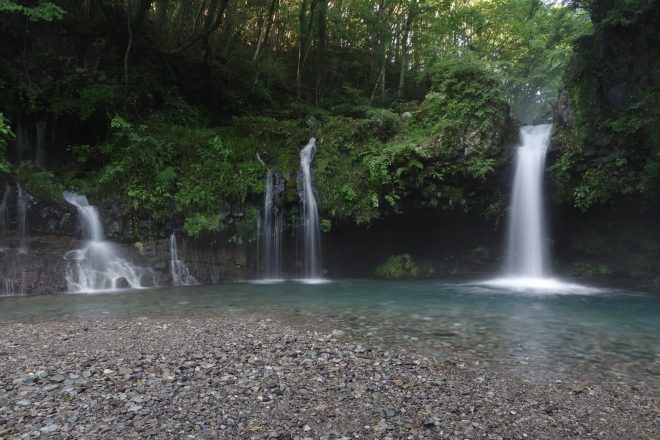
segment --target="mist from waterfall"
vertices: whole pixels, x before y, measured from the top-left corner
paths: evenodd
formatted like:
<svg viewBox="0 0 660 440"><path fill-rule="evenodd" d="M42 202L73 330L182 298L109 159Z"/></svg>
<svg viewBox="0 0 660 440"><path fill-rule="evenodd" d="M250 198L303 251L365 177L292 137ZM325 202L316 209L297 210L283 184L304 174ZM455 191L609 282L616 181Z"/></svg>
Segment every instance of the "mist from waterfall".
<svg viewBox="0 0 660 440"><path fill-rule="evenodd" d="M257 247L258 245L258 270L262 280L278 280L282 275L282 246L283 224L282 212L276 202L284 188L281 176L269 168L266 174L265 179L264 205L257 224L258 234Z"/></svg>
<svg viewBox="0 0 660 440"><path fill-rule="evenodd" d="M302 224L303 229L304 267L304 279L312 282L320 279L320 235L318 209L312 181L311 165L316 149L316 139L312 137L300 152L300 172L299 176L300 194L303 209Z"/></svg>
<svg viewBox="0 0 660 440"><path fill-rule="evenodd" d="M193 277L184 262L178 259L178 251L175 233L172 233L170 237L170 270L172 281L172 285L176 286L187 285L195 285L200 283Z"/></svg>
<svg viewBox="0 0 660 440"><path fill-rule="evenodd" d="M113 290L121 288L136 288L147 287L144 282L144 278L151 277L153 280L153 272L147 269L132 264L118 256L113 244L104 240L104 232L97 209L89 204L86 197L72 192L64 192L63 196L67 202L76 207L78 214L83 237L86 241L84 247L69 252L64 256L68 261L65 277L69 292L93 292Z"/></svg>

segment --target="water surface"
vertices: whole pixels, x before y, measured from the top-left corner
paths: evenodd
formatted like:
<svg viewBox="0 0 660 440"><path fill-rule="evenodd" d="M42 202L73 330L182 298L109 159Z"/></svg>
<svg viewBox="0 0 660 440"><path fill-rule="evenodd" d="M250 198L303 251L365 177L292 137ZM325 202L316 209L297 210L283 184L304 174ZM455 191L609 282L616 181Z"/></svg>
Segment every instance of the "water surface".
<svg viewBox="0 0 660 440"><path fill-rule="evenodd" d="M483 368L515 375L527 380L622 382L658 386L660 382L660 297L635 292L586 290L584 294L555 294L551 291L525 293L475 284L461 284L436 281L394 282L362 281L337 281L313 285L290 282L267 284L242 283L208 286L178 287L96 294L65 294L37 297L0 297L0 322L82 319L103 319L111 317L193 317L199 315L241 314L274 319L322 332L337 329L369 345L421 352L455 364L462 368Z"/></svg>

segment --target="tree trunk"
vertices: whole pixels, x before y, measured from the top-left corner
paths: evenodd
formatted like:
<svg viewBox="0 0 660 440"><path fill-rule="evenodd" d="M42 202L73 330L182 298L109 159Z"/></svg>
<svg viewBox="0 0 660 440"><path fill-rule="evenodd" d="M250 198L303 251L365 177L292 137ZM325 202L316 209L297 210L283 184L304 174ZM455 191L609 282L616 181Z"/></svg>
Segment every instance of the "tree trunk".
<svg viewBox="0 0 660 440"><path fill-rule="evenodd" d="M261 28L255 52L253 56L253 62L256 62L258 60L260 52L263 46L267 40L272 25L274 21L278 5L278 0L272 0L267 15Z"/></svg>
<svg viewBox="0 0 660 440"><path fill-rule="evenodd" d="M407 46L410 33L410 30L416 10L417 0L413 0L409 7L409 9L403 31L401 42L401 50L399 58L400 69L399 74L399 79L397 93L397 98L402 98L405 84L406 59L407 55Z"/></svg>
<svg viewBox="0 0 660 440"><path fill-rule="evenodd" d="M317 19L318 25L318 38L317 61L317 71L315 91L315 103L318 105L321 92L323 77L326 46L327 30L327 0L318 0L318 15Z"/></svg>
<svg viewBox="0 0 660 440"><path fill-rule="evenodd" d="M124 58L124 94L127 98L128 88L128 64L130 51L133 43L133 31L132 27L131 6L131 0L127 0L126 4L127 6L126 14L127 18L128 38L127 46L125 51Z"/></svg>

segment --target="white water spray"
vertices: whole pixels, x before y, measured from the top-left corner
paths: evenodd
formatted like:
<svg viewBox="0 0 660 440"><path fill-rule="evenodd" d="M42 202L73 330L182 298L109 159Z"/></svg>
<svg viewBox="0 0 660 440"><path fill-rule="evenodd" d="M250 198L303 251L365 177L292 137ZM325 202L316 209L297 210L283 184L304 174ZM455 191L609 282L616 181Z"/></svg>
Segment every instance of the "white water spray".
<svg viewBox="0 0 660 440"><path fill-rule="evenodd" d="M83 248L71 251L65 255L65 259L69 260L65 276L69 292L93 292L115 290L121 288L136 288L147 287L143 279L149 277L153 279L153 271L132 264L117 255L113 244L104 240L104 235L98 212L94 206L89 205L87 198L83 195L79 195L72 192L64 192L63 195L66 201L77 208L84 238L86 242Z"/></svg>
<svg viewBox="0 0 660 440"><path fill-rule="evenodd" d="M520 130L522 145L517 148L516 165L511 200L508 237L507 264L507 272L510 277L541 278L547 275L547 257L543 191L543 178L545 170L545 159L552 129L551 125L524 126Z"/></svg>
<svg viewBox="0 0 660 440"><path fill-rule="evenodd" d="M262 280L267 280L276 281L281 277L282 273L281 267L282 255L282 236L283 226L282 213L276 204L276 200L279 192L283 191L283 184L278 174L269 169L266 174L265 183L264 203L263 210L258 220L258 239L257 243L258 249L258 269L261 275Z"/></svg>
<svg viewBox="0 0 660 440"><path fill-rule="evenodd" d="M178 252L177 248L176 237L173 232L170 237L170 270L172 279L172 283L174 286L189 285L195 285L200 283L193 277L184 262L178 259Z"/></svg>
<svg viewBox="0 0 660 440"><path fill-rule="evenodd" d="M301 197L303 208L304 256L304 270L305 280L313 281L320 279L320 236L319 221L317 203L313 187L311 169L311 164L316 148L316 138L311 138L308 143L300 152L300 168L301 172L299 182L302 187Z"/></svg>
<svg viewBox="0 0 660 440"><path fill-rule="evenodd" d="M534 126L525 126L520 128L521 145L517 148L516 161L510 207L505 277L489 281L483 284L511 290L551 291L557 293L570 293L578 291L584 292L593 289L573 284L564 283L549 276L547 241L545 222L543 181L545 170L545 160L553 125L545 124Z"/></svg>

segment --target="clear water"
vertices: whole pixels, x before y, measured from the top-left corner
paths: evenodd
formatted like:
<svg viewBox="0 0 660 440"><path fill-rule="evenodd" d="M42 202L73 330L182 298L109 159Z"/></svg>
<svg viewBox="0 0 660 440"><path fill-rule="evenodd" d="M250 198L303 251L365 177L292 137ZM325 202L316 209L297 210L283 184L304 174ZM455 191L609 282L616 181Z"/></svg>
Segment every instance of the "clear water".
<svg viewBox="0 0 660 440"><path fill-rule="evenodd" d="M445 360L466 368L484 368L535 381L582 381L642 383L660 386L660 297L623 291L591 291L587 294L519 293L472 284L456 284L437 281L400 282L354 281L336 281L331 283L313 285L291 282L283 282L270 285L247 283L208 286L178 287L99 294L62 294L53 296L0 298L0 322L74 319L103 319L109 317L186 317L233 314L270 318L321 332L340 330L366 344L419 352Z"/></svg>

